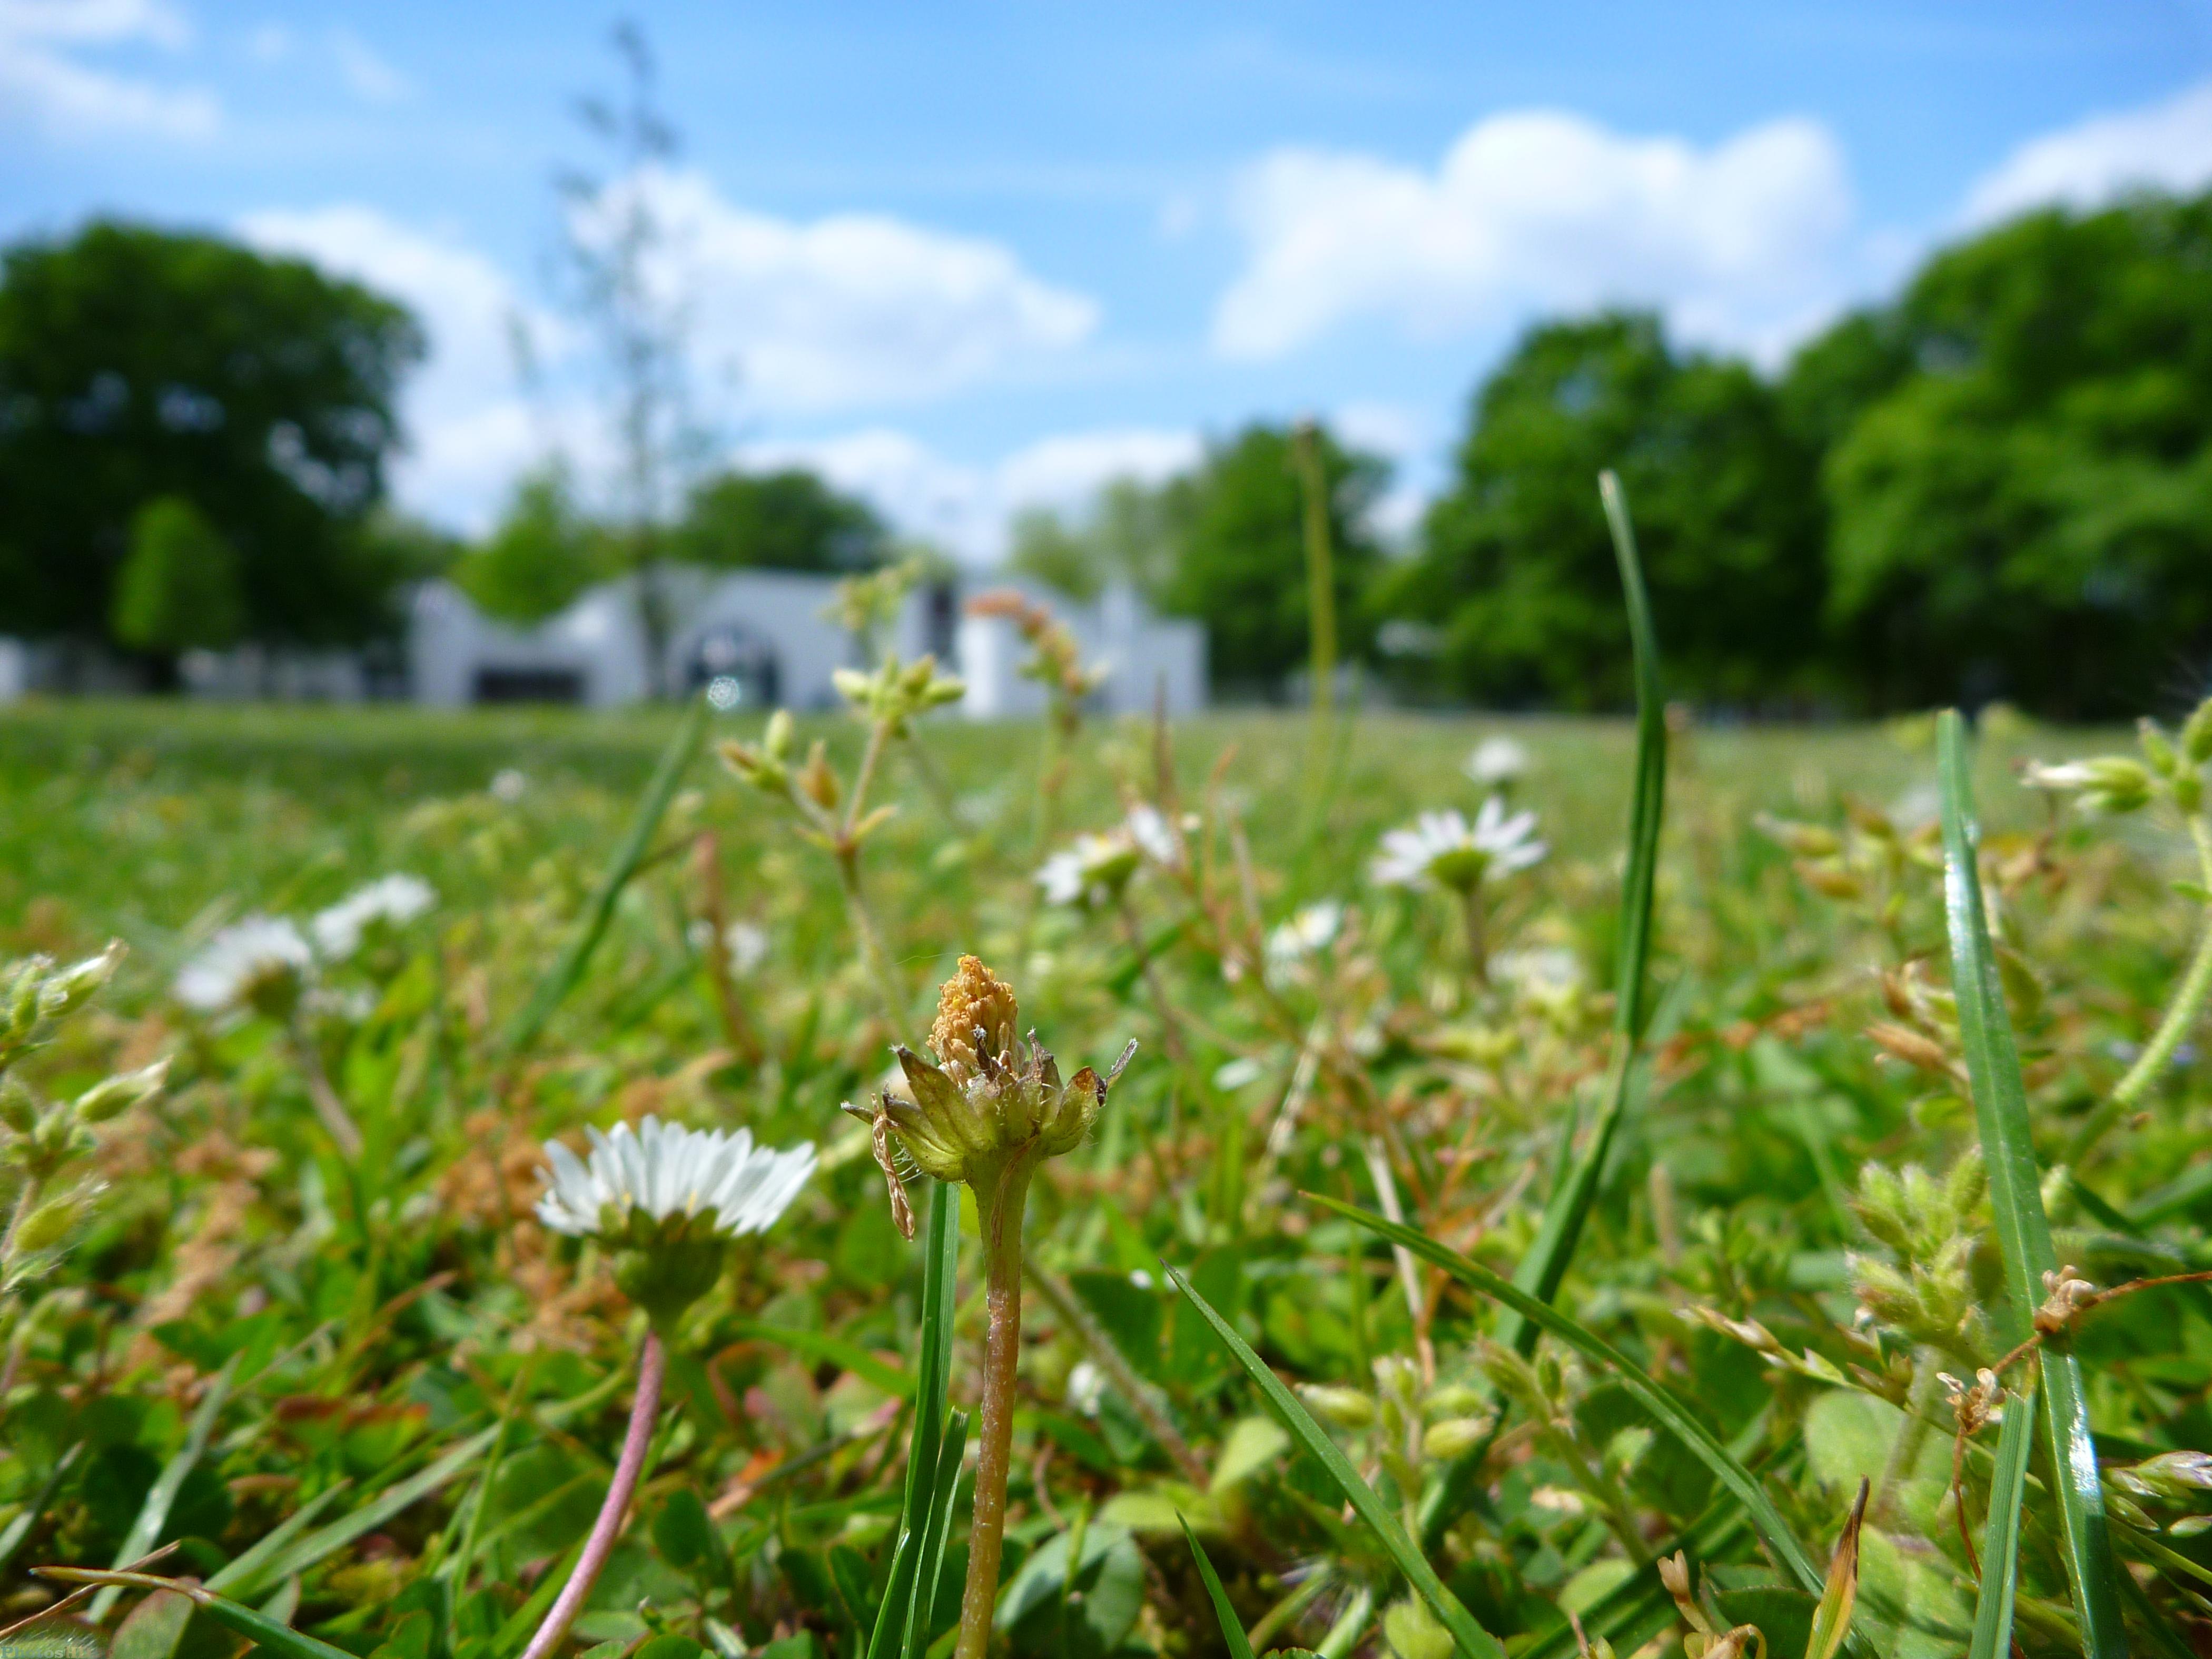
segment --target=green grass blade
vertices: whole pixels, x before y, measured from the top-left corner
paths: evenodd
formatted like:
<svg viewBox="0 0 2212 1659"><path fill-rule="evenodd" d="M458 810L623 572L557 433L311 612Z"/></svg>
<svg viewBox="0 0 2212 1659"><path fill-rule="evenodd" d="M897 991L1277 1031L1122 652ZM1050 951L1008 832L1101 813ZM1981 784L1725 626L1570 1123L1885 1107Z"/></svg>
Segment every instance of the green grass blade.
<svg viewBox="0 0 2212 1659"><path fill-rule="evenodd" d="M855 1343L826 1334L740 1320L732 1326L733 1335L781 1346L812 1361L827 1361L852 1373L875 1388L898 1399L913 1399L917 1390L917 1380L912 1373L877 1356Z"/></svg>
<svg viewBox="0 0 2212 1659"><path fill-rule="evenodd" d="M1630 632L1637 708L1635 769L1616 963L1614 1035L1600 1108L1581 1154L1553 1190L1534 1239L1516 1268L1513 1283L1544 1303L1552 1300L1570 1265L1627 1102L1645 1018L1657 854L1664 805L1667 735L1658 647L1632 526L1617 477L1609 471L1601 475L1600 487L1620 574ZM1423 1545L1432 1547L1461 1509L1487 1449L1486 1444L1454 1462L1423 1497L1419 1516ZM1496 1338L1527 1354L1534 1345L1536 1328L1509 1308L1500 1317Z"/></svg>
<svg viewBox="0 0 2212 1659"><path fill-rule="evenodd" d="M0 1567L6 1566L46 1508L62 1480L83 1451L83 1442L72 1444L56 1463L29 1502L0 1531Z"/></svg>
<svg viewBox="0 0 2212 1659"><path fill-rule="evenodd" d="M1253 1651L1246 1632L1234 1610L1214 1567L1185 1518L1178 1512L1177 1517L1207 1591L1231 1659L1254 1659Z"/></svg>
<svg viewBox="0 0 2212 1659"><path fill-rule="evenodd" d="M957 1252L957 1188L934 1181L923 1234L924 1273L917 1371L904 1376L915 1404L902 1503L890 1574L866 1651L867 1659L885 1659L906 1631L921 1554L925 1542L949 1392L950 1343Z"/></svg>
<svg viewBox="0 0 2212 1659"><path fill-rule="evenodd" d="M1715 1438L1681 1401L1652 1380L1643 1367L1585 1327L1505 1279L1412 1229L1325 1196L1306 1194L1310 1200L1408 1249L1471 1288L1506 1305L1596 1364L1614 1372L1627 1390L1686 1446L1743 1505L1769 1549L1806 1590L1818 1596L1825 1589L1826 1576L1749 1469Z"/></svg>
<svg viewBox="0 0 2212 1659"><path fill-rule="evenodd" d="M956 1495L960 1479L970 1421L966 1412L952 1412L940 1444L934 1485L928 1511L928 1525L917 1560L915 1587L905 1632L902 1659L921 1659L930 1643L935 1622L936 1603Z"/></svg>
<svg viewBox="0 0 2212 1659"><path fill-rule="evenodd" d="M1296 1440L1323 1467L1354 1510L1377 1535L1394 1563L1432 1608L1468 1659L1504 1659L1504 1648L1479 1626L1444 1585L1403 1530L1395 1515L1352 1466L1332 1437L1313 1419L1296 1397L1176 1268L1167 1267L1168 1276L1191 1306L1198 1311L1262 1393Z"/></svg>
<svg viewBox="0 0 2212 1659"><path fill-rule="evenodd" d="M228 1400L238 1362L235 1354L210 1381L190 1425L185 1444L167 1461L149 1492L112 1565L118 1571L143 1559L155 1548L183 1482L203 1455L222 1409ZM124 1590L122 1585L108 1584L99 1590L87 1612L94 1624L103 1623Z"/></svg>
<svg viewBox="0 0 2212 1659"><path fill-rule="evenodd" d="M2043 1301L2042 1275L2058 1267L2040 1195L2039 1176L2017 1051L1990 940L1976 858L1978 829L1974 821L1966 733L1959 712L1947 709L1939 720L1938 741L1947 920L1958 1013L2008 1292L2000 1329L2008 1346L2027 1339L2034 1311ZM2062 1344L2051 1343L2043 1352L2042 1413L2055 1468L2068 1576L2087 1659L2114 1659L2126 1652L2111 1543L2078 1358Z"/></svg>
<svg viewBox="0 0 2212 1659"><path fill-rule="evenodd" d="M641 797L627 835L609 866L579 927L562 954L538 981L530 999L507 1028L502 1048L510 1058L524 1053L537 1041L551 1016L574 988L606 932L619 898L645 859L653 836L696 752L706 727L709 706L698 696L660 757Z"/></svg>
<svg viewBox="0 0 2212 1659"><path fill-rule="evenodd" d="M343 1650L295 1630L261 1613L191 1583L140 1573L54 1567L39 1569L42 1576L70 1583L100 1584L119 1595L126 1587L173 1592L188 1597L200 1612L252 1644L291 1659L356 1659Z"/></svg>
<svg viewBox="0 0 2212 1659"><path fill-rule="evenodd" d="M1616 963L1614 1039L1600 1109L1579 1158L1548 1201L1537 1237L1516 1269L1513 1283L1543 1302L1552 1300L1571 1261L1627 1100L1636 1049L1645 1021L1656 863L1664 799L1667 735L1656 636L1628 510L1616 478L1609 471L1601 476L1601 491L1613 537L1630 628L1638 706L1635 770ZM1534 1344L1535 1331L1510 1310L1500 1321L1497 1338L1527 1352Z"/></svg>
<svg viewBox="0 0 2212 1659"><path fill-rule="evenodd" d="M2017 1581L2021 1510L2033 1436L2037 1389L2030 1382L2024 1393L2008 1399L1996 1453L1981 1563L1982 1575L1969 1659L2003 1659L2009 1652Z"/></svg>
<svg viewBox="0 0 2212 1659"><path fill-rule="evenodd" d="M301 1538L279 1554L265 1557L250 1571L240 1572L244 1557L207 1581L209 1585L247 1601L285 1578L306 1570L380 1526L414 1503L437 1490L489 1449L501 1431L497 1425L459 1444L412 1477L393 1485L341 1519Z"/></svg>
<svg viewBox="0 0 2212 1659"><path fill-rule="evenodd" d="M261 1570L269 1562L275 1559L352 1485L350 1480L342 1480L309 1500L243 1553L205 1580L208 1588L227 1593L240 1583L264 1587L269 1581Z"/></svg>

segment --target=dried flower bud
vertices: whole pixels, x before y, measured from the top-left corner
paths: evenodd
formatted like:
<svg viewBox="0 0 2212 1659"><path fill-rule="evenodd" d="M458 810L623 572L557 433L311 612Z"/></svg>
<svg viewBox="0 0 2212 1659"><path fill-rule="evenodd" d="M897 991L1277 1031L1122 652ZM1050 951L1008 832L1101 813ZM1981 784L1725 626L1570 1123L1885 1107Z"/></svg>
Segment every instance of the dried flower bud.
<svg viewBox="0 0 2212 1659"><path fill-rule="evenodd" d="M825 812L834 812L842 799L842 787L835 771L828 761L824 742L817 738L811 747L805 763L798 775L797 786L805 796Z"/></svg>
<svg viewBox="0 0 2212 1659"><path fill-rule="evenodd" d="M983 1194L1016 1158L1060 1156L1079 1145L1096 1119L1109 1088L1136 1049L1133 1041L1103 1079L1086 1066L1063 1082L1054 1057L1031 1033L1025 1044L1015 1036L1018 1007L1012 991L974 957L962 957L956 975L944 985L930 1044L939 1056L935 1064L901 1044L893 1049L914 1097L911 1103L884 1092L873 1110L847 1103L843 1109L873 1124L883 1118L921 1170L939 1180L966 1182Z"/></svg>

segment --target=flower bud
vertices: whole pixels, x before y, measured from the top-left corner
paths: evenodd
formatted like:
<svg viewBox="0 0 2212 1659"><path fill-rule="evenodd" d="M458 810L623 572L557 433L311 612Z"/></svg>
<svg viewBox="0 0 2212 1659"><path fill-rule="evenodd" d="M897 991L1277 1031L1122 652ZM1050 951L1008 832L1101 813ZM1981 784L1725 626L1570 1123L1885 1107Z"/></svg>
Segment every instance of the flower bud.
<svg viewBox="0 0 2212 1659"><path fill-rule="evenodd" d="M1486 1397L1479 1390L1462 1382L1441 1385L1430 1392L1423 1402L1425 1414L1431 1418L1474 1415L1483 1410L1487 1403Z"/></svg>
<svg viewBox="0 0 2212 1659"><path fill-rule="evenodd" d="M18 1134L29 1134L37 1124L37 1101L27 1088L12 1077L0 1081L0 1121Z"/></svg>
<svg viewBox="0 0 2212 1659"><path fill-rule="evenodd" d="M2142 763L2124 757L2107 756L2052 765L2033 762L2023 770L2023 781L2028 787L2074 793L2084 811L2112 815L2129 813L2147 805L2150 799L2150 774Z"/></svg>
<svg viewBox="0 0 2212 1659"><path fill-rule="evenodd" d="M794 726L789 710L779 708L770 717L763 735L763 750L769 759L777 763L787 763L794 750Z"/></svg>
<svg viewBox="0 0 2212 1659"><path fill-rule="evenodd" d="M1468 1417L1445 1419L1428 1427L1423 1437L1423 1451L1428 1458L1438 1461L1454 1460L1473 1450L1489 1428L1486 1419Z"/></svg>
<svg viewBox="0 0 2212 1659"><path fill-rule="evenodd" d="M2201 774L2196 770L2179 770L2172 777L2170 784L2177 807L2185 813L2195 813L2203 803L2203 787Z"/></svg>
<svg viewBox="0 0 2212 1659"><path fill-rule="evenodd" d="M19 1252L28 1253L42 1250L60 1242L66 1236L82 1212L83 1194L73 1191L49 1199L32 1212L17 1230L14 1245Z"/></svg>
<svg viewBox="0 0 2212 1659"><path fill-rule="evenodd" d="M1318 1414L1341 1429L1356 1430L1369 1426L1375 1419L1377 1407L1370 1395L1358 1389L1333 1385L1303 1385L1300 1391L1308 1405Z"/></svg>
<svg viewBox="0 0 2212 1659"><path fill-rule="evenodd" d="M101 952L48 977L41 988L39 1000L40 1012L47 1018L60 1018L79 1007L110 981L128 950L120 940L113 940Z"/></svg>
<svg viewBox="0 0 2212 1659"><path fill-rule="evenodd" d="M805 763L798 775L798 785L802 793L825 812L835 811L842 797L842 788L836 774L827 760L825 744L818 738L811 746Z"/></svg>
<svg viewBox="0 0 2212 1659"><path fill-rule="evenodd" d="M2179 763L2173 744L2154 721L2146 717L2138 721L2139 741L2146 760L2151 769L2160 776L2170 778L2175 774Z"/></svg>
<svg viewBox="0 0 2212 1659"><path fill-rule="evenodd" d="M2182 754L2191 767L2198 767L2212 760L2212 698L2206 698L2191 714L2182 728L2179 741Z"/></svg>
<svg viewBox="0 0 2212 1659"><path fill-rule="evenodd" d="M74 1109L78 1118L86 1124L105 1122L158 1092L164 1085L168 1062L165 1058L139 1070L109 1078L82 1093L75 1103Z"/></svg>

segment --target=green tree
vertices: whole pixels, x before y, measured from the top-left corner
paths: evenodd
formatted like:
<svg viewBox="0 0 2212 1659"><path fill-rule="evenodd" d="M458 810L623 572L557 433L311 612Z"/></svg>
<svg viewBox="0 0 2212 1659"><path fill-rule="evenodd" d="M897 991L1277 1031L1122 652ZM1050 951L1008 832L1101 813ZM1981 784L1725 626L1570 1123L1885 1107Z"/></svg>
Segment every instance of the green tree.
<svg viewBox="0 0 2212 1659"><path fill-rule="evenodd" d="M527 475L516 484L500 524L483 544L467 551L453 567L453 580L487 614L515 623L535 623L562 611L589 586L613 574L619 562L607 531L590 520L578 506L567 470L556 463Z"/></svg>
<svg viewBox="0 0 2212 1659"><path fill-rule="evenodd" d="M177 654L193 648L222 648L236 643L245 629L246 609L237 553L188 500L165 495L146 504L136 515L131 531L131 549L116 580L112 632L117 642L154 658L167 668Z"/></svg>
<svg viewBox="0 0 2212 1659"><path fill-rule="evenodd" d="M883 522L866 503L836 491L811 471L795 468L757 474L730 471L705 480L691 491L684 519L674 534L672 552L680 560L715 568L756 568L845 574L875 567L884 560L889 538Z"/></svg>
<svg viewBox="0 0 2212 1659"><path fill-rule="evenodd" d="M1801 355L1786 388L1794 419L1831 441L1824 468L1833 622L1873 700L1893 707L2000 695L2051 715L2113 717L2201 682L2212 653L2212 308L2205 301L2212 256L2212 196L2187 201L2146 198L2096 214L2039 211L1937 255L1893 306L1848 319Z"/></svg>
<svg viewBox="0 0 2212 1659"><path fill-rule="evenodd" d="M358 640L391 626L391 569L362 533L383 492L385 463L398 438L393 402L401 376L423 353L421 332L401 307L297 260L269 258L217 239L99 222L67 240L20 242L0 257L0 632L104 638L118 612L116 587L140 508L164 496L186 498L235 553L244 637L317 644Z"/></svg>
<svg viewBox="0 0 2212 1659"><path fill-rule="evenodd" d="M1175 558L1157 593L1163 610L1201 619L1208 629L1208 660L1216 685L1273 691L1286 675L1306 665L1309 643L1303 500L1287 428L1255 423L1224 442L1213 445L1194 472L1166 486L1158 508ZM1328 500L1341 650L1350 658L1367 642L1360 602L1382 558L1368 517L1389 477L1387 465L1375 457L1345 449L1324 428L1317 439Z"/></svg>
<svg viewBox="0 0 2212 1659"><path fill-rule="evenodd" d="M1774 392L1744 364L1673 351L1655 317L1618 313L1535 327L1478 392L1452 489L1431 506L1419 558L1393 574L1378 600L1388 615L1431 623L1441 631L1434 667L1441 690L1489 702L1583 708L1618 706L1630 696L1626 626L1595 478L1607 466L1620 473L1633 512L1672 687L1707 697L1754 702L1806 693L1819 684L1822 584L1811 453L1786 429Z"/></svg>

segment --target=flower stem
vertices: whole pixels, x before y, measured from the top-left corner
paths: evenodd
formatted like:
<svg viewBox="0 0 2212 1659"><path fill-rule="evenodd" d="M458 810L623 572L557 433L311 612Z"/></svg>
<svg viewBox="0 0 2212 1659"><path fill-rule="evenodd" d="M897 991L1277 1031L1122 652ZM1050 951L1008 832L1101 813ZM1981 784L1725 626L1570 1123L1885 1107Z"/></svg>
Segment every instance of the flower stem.
<svg viewBox="0 0 2212 1659"><path fill-rule="evenodd" d="M649 1329L641 1352L636 1394L623 1445L603 1506L568 1580L520 1659L548 1659L565 1638L619 1536L632 1495L642 1474L658 1410L665 1365L665 1351L658 1332Z"/></svg>
<svg viewBox="0 0 2212 1659"><path fill-rule="evenodd" d="M1480 884L1468 885L1463 891L1464 927L1472 977L1477 986L1487 986L1488 980L1486 919Z"/></svg>
<svg viewBox="0 0 2212 1659"><path fill-rule="evenodd" d="M362 1156L364 1145L362 1133L329 1079L313 1036L295 1017L290 1026L290 1038L316 1115L343 1157L357 1159Z"/></svg>
<svg viewBox="0 0 2212 1659"><path fill-rule="evenodd" d="M1020 1330L1022 1262L1021 1236L1027 1188L1037 1159L1034 1141L1013 1155L990 1194L979 1194L987 1259L988 1332L983 1373L979 1447L968 1565L954 1659L985 1659L993 1623L1001 1557Z"/></svg>
<svg viewBox="0 0 2212 1659"><path fill-rule="evenodd" d="M2212 992L2212 908L2209 908L2199 945L2173 1000L2152 1039L2113 1091L2112 1100L2123 1112L2132 1109L2174 1055L2203 1009L2209 992ZM2212 836L2202 818L2192 817L2190 825L2209 884L2212 885Z"/></svg>

